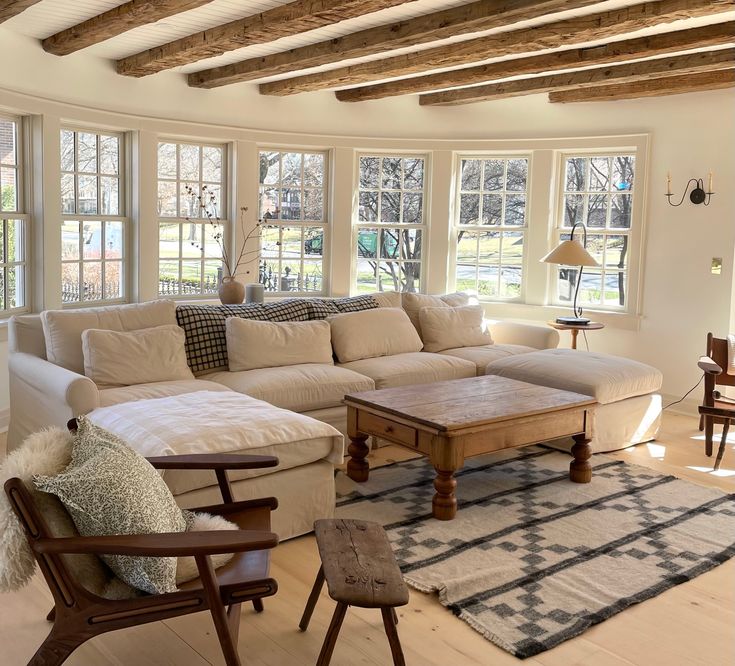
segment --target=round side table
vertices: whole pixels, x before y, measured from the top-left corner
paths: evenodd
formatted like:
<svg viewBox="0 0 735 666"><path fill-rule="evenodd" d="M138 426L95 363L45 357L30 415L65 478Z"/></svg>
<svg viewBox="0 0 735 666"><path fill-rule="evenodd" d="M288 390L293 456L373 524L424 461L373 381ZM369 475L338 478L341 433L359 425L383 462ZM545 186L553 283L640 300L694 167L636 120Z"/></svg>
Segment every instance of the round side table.
<svg viewBox="0 0 735 666"><path fill-rule="evenodd" d="M579 331L596 330L602 329L606 326L602 323L596 322L591 322L585 325L581 325L565 324L559 323L554 320L550 320L546 323L551 327L557 330L569 330L571 333L571 348L577 350L577 338Z"/></svg>

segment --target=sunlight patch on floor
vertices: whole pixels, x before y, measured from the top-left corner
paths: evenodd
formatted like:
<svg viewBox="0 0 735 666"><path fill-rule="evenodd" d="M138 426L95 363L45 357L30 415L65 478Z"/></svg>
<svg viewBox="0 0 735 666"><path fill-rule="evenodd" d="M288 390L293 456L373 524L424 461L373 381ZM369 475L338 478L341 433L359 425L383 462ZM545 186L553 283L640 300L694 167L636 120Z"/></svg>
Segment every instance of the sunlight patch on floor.
<svg viewBox="0 0 735 666"><path fill-rule="evenodd" d="M707 474L711 476L727 478L735 476L735 469L723 469L722 466L719 470L715 470L711 467L687 466L687 469L698 472Z"/></svg>

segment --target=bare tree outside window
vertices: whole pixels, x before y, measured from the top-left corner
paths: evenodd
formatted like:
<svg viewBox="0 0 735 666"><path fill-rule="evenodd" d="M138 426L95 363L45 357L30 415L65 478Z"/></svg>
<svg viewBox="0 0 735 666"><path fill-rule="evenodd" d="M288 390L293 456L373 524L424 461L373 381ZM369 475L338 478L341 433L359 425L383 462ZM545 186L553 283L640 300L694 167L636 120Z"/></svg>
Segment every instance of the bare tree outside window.
<svg viewBox="0 0 735 666"><path fill-rule="evenodd" d="M422 252L423 234L427 231L424 219L424 197L426 173L426 159L420 156L390 156L364 155L359 157L359 176L357 230L357 289L362 292L381 291L418 292L421 288Z"/></svg>
<svg viewBox="0 0 735 666"><path fill-rule="evenodd" d="M632 225L632 198L634 194L635 168L635 155L623 154L612 155L570 156L564 159L564 187L558 236L561 241L570 237L569 229L578 221L587 225L587 249L600 264L600 268L585 269L580 286L579 301L584 304L623 308L626 304L626 293L630 237ZM565 303L572 300L579 270L560 266L557 284L557 301Z"/></svg>
<svg viewBox="0 0 735 666"><path fill-rule="evenodd" d="M524 247L527 229L527 217L528 157L473 156L460 159L457 186L458 194L456 226L457 234L456 273L455 287L459 290L477 294L482 297L501 300L518 299L522 292Z"/></svg>
<svg viewBox="0 0 735 666"><path fill-rule="evenodd" d="M319 152L264 150L260 152L259 182L260 186L259 215L262 225L260 237L260 261L259 280L269 292L326 294L324 272L328 215L326 203L327 181L327 152Z"/></svg>

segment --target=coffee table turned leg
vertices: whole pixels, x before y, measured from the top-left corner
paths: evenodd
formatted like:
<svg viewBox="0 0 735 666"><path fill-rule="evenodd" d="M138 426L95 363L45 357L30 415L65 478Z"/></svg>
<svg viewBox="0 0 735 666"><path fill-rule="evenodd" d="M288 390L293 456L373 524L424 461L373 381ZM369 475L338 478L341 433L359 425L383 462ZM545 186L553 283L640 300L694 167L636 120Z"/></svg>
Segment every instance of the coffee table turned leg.
<svg viewBox="0 0 735 666"><path fill-rule="evenodd" d="M570 451L575 458L570 464L570 481L577 483L590 483L592 476L592 467L589 461L592 454L592 449L589 443L591 439L587 438L585 434L580 434L573 437L575 443Z"/></svg>
<svg viewBox="0 0 735 666"><path fill-rule="evenodd" d="M350 459L347 464L347 473L348 477L357 482L366 482L369 477L369 464L365 459L369 453L369 449L366 443L368 436L359 435L350 437L351 442L348 448Z"/></svg>
<svg viewBox="0 0 735 666"><path fill-rule="evenodd" d="M435 467L437 475L434 481L434 485L436 492L432 501L432 509L433 517L439 520L451 520L455 518L457 511L457 502L455 492L457 484L453 470L449 471L441 470Z"/></svg>

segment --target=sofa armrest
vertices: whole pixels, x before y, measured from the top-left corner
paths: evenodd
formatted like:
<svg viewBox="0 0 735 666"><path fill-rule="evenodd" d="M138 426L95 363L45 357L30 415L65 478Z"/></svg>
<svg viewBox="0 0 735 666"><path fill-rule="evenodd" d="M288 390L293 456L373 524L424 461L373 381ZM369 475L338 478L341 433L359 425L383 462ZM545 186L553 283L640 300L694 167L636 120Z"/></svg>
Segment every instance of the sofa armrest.
<svg viewBox="0 0 735 666"><path fill-rule="evenodd" d="M91 412L99 406L99 392L93 380L28 353L17 352L10 354L8 362L10 389L11 413L11 422L8 438L8 450L15 448L30 434L45 427L52 426L64 427L70 418Z"/></svg>
<svg viewBox="0 0 735 666"><path fill-rule="evenodd" d="M560 339L559 334L556 330L548 326L502 321L493 321L488 322L488 329L495 343L502 344L512 344L528 346L538 349L549 349L557 347Z"/></svg>

